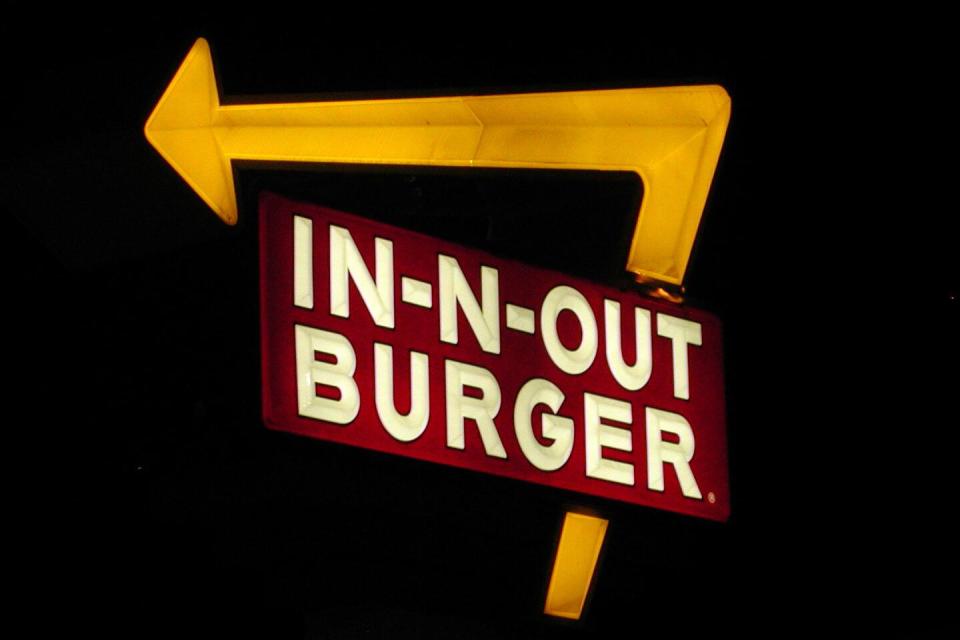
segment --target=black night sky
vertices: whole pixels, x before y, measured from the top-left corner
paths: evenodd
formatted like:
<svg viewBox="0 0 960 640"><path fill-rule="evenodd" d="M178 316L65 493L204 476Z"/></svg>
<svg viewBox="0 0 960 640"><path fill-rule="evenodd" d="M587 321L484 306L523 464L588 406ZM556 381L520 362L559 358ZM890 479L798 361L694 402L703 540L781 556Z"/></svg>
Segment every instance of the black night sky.
<svg viewBox="0 0 960 640"><path fill-rule="evenodd" d="M958 270L956 208L935 196L948 171L928 155L919 177L907 172L898 121L926 128L940 110L898 111L904 88L920 86L933 63L914 68L885 47L844 49L830 29L789 37L712 25L714 36L597 16L535 23L410 7L396 16L376 16L376 10L287 12L264 7L238 27L209 16L177 20L175 8L120 24L116 15L49 16L5 2L2 185L8 360L5 465L7 583L17 595L12 605L37 633L90 631L106 637L453 638L606 637L621 630L634 635L782 637L828 636L937 637L954 624L957 531L949 515L956 503ZM623 232L638 194L633 180L588 174L237 164L240 224L224 226L144 139L143 123L197 36L210 40L224 100L339 99L718 83L732 95L733 115L686 280L687 304L716 313L724 324L733 516L725 525L268 431L261 422L256 198L263 189L380 219L616 286L625 286ZM563 511L572 507L591 508L612 522L591 599L578 623L547 618L540 612ZM880 110L884 88L866 77L880 69L893 99ZM873 150L878 132L892 141L883 156ZM560 254L544 250L543 226Z"/></svg>

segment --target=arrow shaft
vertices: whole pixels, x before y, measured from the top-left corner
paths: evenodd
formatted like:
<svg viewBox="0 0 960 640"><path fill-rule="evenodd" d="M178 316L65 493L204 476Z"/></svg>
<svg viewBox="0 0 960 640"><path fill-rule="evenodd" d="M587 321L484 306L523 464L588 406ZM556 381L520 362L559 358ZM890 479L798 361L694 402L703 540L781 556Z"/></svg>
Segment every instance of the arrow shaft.
<svg viewBox="0 0 960 640"><path fill-rule="evenodd" d="M232 159L248 159L309 162L515 167L551 165L558 168L633 170L653 162L698 136L705 128L697 99L710 94L664 90L661 96L674 96L669 125L658 121L667 117L641 118L642 108L656 103L657 113L670 111L647 93L634 90L613 91L354 102L300 103L219 106L211 123L224 152Z"/></svg>
<svg viewBox="0 0 960 640"><path fill-rule="evenodd" d="M481 129L475 126L469 127L436 126L426 127L388 127L378 126L356 127L240 127L219 127L214 130L225 154L232 159L265 160L298 162L432 164L469 165L481 140Z"/></svg>

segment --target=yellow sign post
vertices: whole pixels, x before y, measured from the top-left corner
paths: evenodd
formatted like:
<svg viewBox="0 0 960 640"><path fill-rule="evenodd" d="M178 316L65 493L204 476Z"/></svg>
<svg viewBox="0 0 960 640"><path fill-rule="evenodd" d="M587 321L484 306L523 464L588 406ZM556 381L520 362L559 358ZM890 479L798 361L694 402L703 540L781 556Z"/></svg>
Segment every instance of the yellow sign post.
<svg viewBox="0 0 960 640"><path fill-rule="evenodd" d="M221 105L208 44L202 37L196 41L145 125L146 138L225 222L235 224L238 213L230 160L245 160L465 167L532 168L636 171L645 188L626 266L640 281L681 285L725 134L730 112L730 99L723 88L717 85L541 93L381 100Z"/></svg>
<svg viewBox="0 0 960 640"><path fill-rule="evenodd" d="M549 583L544 612L549 615L571 619L579 619L582 613L593 577L609 521L591 515L568 512L565 516Z"/></svg>

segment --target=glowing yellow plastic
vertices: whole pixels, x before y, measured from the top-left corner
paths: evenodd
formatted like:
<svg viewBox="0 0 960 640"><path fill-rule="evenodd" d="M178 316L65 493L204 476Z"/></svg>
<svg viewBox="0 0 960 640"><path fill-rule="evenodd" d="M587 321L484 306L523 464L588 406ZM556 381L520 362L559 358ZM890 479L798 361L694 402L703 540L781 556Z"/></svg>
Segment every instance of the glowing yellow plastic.
<svg viewBox="0 0 960 640"><path fill-rule="evenodd" d="M146 138L226 223L234 224L238 215L230 160L239 159L304 162L608 170L637 172L644 183L644 195L638 215L626 268L642 280L681 284L727 127L731 101L723 88L716 85L526 94L337 102L220 105L208 43L202 38L195 43L145 125Z"/></svg>
<svg viewBox="0 0 960 640"><path fill-rule="evenodd" d="M608 525L607 520L587 515L567 512L566 514L550 581L544 611L549 615L579 620L582 612Z"/></svg>

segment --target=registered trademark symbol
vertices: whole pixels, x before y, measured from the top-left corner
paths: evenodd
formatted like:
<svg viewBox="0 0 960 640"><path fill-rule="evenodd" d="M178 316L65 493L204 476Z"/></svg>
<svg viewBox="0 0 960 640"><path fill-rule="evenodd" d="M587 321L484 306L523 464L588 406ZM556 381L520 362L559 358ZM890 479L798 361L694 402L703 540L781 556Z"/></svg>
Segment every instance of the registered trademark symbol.
<svg viewBox="0 0 960 640"><path fill-rule="evenodd" d="M716 497L714 493L712 492L708 492L707 499L710 504L714 504L716 501Z"/></svg>

